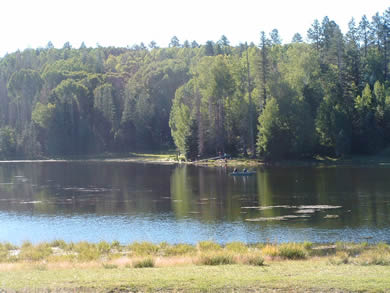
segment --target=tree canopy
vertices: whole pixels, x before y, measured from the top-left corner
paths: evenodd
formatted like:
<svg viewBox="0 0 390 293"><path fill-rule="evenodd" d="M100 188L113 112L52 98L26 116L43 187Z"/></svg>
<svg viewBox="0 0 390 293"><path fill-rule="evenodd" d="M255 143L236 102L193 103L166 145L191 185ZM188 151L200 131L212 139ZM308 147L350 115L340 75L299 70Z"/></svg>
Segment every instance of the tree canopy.
<svg viewBox="0 0 390 293"><path fill-rule="evenodd" d="M325 16L321 21L315 19L307 32L307 43L297 32L290 43L283 43L277 28L267 33L261 30L257 44L232 45L225 34L217 41L210 40L202 45L190 40L181 41L174 35L167 48L159 47L153 40L147 47L143 43L125 48L107 47L87 48L84 43L77 50L68 42L57 50L50 41L46 48L17 51L0 58L0 157L34 157L60 155L82 155L103 152L120 152L139 151L177 147L190 160L223 152L235 155L261 156L267 159L298 158L316 155L338 155L376 153L390 144L390 25L390 8L384 12L375 14L370 20L366 15L360 20L351 19L347 33L343 35L337 23Z"/></svg>

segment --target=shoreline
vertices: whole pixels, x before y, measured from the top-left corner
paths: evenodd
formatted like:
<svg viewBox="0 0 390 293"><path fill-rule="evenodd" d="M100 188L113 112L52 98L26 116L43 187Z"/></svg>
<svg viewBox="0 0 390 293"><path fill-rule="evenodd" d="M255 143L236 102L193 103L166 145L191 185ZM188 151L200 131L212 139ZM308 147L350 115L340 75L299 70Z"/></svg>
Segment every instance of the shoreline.
<svg viewBox="0 0 390 293"><path fill-rule="evenodd" d="M390 156L377 155L369 156L356 156L345 158L317 157L309 159L283 160L273 161L265 161L260 159L242 158L232 158L227 160L214 158L195 161L176 160L176 156L170 153L155 154L153 153L148 154L134 153L128 154L105 154L93 156L75 157L76 156L53 158L22 159L14 159L0 160L0 164L9 163L40 163L73 162L88 162L129 163L154 164L165 165L190 165L204 167L257 167L261 166L270 167L281 167L322 166L355 166L364 165L383 166L390 165Z"/></svg>
<svg viewBox="0 0 390 293"><path fill-rule="evenodd" d="M247 245L240 242L232 242L222 246L215 242L204 241L194 245L181 244L171 245L165 243L155 244L147 242L135 242L128 245L122 245L118 242L109 243L102 241L96 244L85 242L71 243L59 240L49 243L41 243L36 245L26 242L19 248L6 243L0 243L0 288L9 292L31 291L38 292L149 292L206 292L210 290L224 292L255 292L259 291L298 292L328 292L373 291L386 292L390 287L390 245L383 243L374 244L360 243L344 243L314 244L309 242L276 244L262 243ZM5 260L5 251L11 259ZM19 249L19 253L15 254L15 249Z"/></svg>

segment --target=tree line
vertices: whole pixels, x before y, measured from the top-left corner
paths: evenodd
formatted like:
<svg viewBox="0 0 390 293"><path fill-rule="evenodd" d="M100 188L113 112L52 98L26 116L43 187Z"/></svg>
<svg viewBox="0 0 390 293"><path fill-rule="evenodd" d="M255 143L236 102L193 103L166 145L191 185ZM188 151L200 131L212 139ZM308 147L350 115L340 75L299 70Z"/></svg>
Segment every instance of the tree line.
<svg viewBox="0 0 390 293"><path fill-rule="evenodd" d="M307 32L307 43L298 32L291 41L283 44L277 29L268 34L261 31L258 44L249 43L232 46L225 35L218 42L208 41L202 45L173 37L167 48L160 48L155 42L125 48L105 47L88 48L83 44L77 50L67 43L59 50L50 43L44 48L29 49L8 54L0 59L0 156L4 158L95 154L105 152L124 152L167 149L175 146L190 160L223 152L233 155L259 156L268 159L311 157L316 154L336 156L377 153L389 145L390 141L390 8L384 12L375 14L370 20L364 15L360 21L351 20L347 34L343 35L338 25L327 17L321 21L315 20Z"/></svg>

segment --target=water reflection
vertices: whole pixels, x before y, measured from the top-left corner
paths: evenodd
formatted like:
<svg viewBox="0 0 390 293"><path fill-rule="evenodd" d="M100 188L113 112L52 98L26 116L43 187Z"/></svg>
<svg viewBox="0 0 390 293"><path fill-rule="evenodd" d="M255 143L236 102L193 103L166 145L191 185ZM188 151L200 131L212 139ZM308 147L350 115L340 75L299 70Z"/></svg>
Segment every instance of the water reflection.
<svg viewBox="0 0 390 293"><path fill-rule="evenodd" d="M178 242L196 242L200 240L232 241L237 240L252 242L270 239L281 241L303 240L320 241L352 240L361 241L362 237L372 237L376 240L390 241L390 182L386 179L389 168L384 166L336 167L288 167L256 168L256 176L244 177L229 176L230 169L222 167L210 168L185 165L171 166L143 164L92 162L59 162L31 163L0 163L0 241L44 240L58 238L96 241L100 239L130 241L140 240Z"/></svg>

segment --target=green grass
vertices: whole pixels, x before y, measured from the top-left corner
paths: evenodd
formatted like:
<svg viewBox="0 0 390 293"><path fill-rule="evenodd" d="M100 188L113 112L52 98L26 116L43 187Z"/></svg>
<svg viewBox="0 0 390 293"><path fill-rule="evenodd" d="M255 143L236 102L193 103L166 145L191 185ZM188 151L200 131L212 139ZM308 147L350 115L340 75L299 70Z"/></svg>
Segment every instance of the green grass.
<svg viewBox="0 0 390 293"><path fill-rule="evenodd" d="M273 291L271 290L320 292L327 291L351 291L386 292L390 286L390 271L388 267L377 266L332 265L324 261L283 261L270 263L266 266L231 265L209 266L199 266L193 265L174 267L152 268L135 269L131 268L115 268L107 269L103 267L91 268L79 268L38 270L32 267L28 267L18 270L0 271L0 283L2 288L10 290L22 290L28 287L31 291L38 290L51 290L60 289L64 292L84 291L103 292L124 290L133 291L222 291Z"/></svg>
<svg viewBox="0 0 390 293"><path fill-rule="evenodd" d="M309 242L301 243L271 244L253 244L249 245L239 242L228 243L223 246L211 241L200 242L197 245L139 242L124 246L118 242L108 243L103 241L98 243L81 242L77 243L67 243L59 240L48 243L33 244L27 241L18 247L8 243L0 243L0 288L10 290L33 290L70 292L86 290L100 292L125 290L140 291L226 291L259 291L263 290L302 291L386 291L390 286L390 245L383 243L376 244L358 243L315 244ZM20 251L17 255L10 257L10 251ZM125 258L116 259L120 256Z"/></svg>

